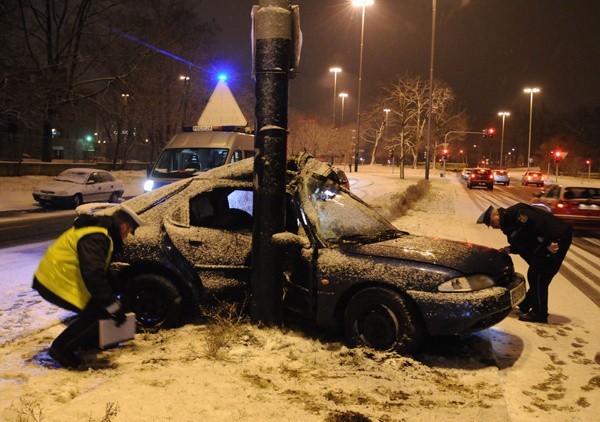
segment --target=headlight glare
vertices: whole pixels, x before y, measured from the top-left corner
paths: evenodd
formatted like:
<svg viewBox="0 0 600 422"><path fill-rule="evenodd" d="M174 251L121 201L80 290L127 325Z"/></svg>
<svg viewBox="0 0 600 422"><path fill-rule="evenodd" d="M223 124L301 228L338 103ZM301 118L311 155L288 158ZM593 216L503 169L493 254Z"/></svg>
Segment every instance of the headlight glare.
<svg viewBox="0 0 600 422"><path fill-rule="evenodd" d="M438 292L468 292L475 291L491 287L495 284L492 278L486 275L480 274L475 274L477 275L463 276L448 280L438 286Z"/></svg>

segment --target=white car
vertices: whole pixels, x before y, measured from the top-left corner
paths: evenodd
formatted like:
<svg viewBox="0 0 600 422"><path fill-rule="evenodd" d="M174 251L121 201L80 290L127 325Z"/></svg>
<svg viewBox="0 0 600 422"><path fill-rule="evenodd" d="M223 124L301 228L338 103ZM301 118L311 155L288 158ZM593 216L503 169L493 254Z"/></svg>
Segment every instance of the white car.
<svg viewBox="0 0 600 422"><path fill-rule="evenodd" d="M473 170L470 168L464 168L461 174L462 179L464 180L468 180L471 172Z"/></svg>
<svg viewBox="0 0 600 422"><path fill-rule="evenodd" d="M510 183L510 176L508 172L504 170L495 170L493 171L494 179L494 183L502 184L508 186Z"/></svg>
<svg viewBox="0 0 600 422"><path fill-rule="evenodd" d="M73 168L64 171L57 176L50 182L36 187L33 191L33 198L44 207L48 206L59 205L75 208L85 202L107 202L117 203L124 192L124 187L123 182L117 179L107 171L90 168Z"/></svg>

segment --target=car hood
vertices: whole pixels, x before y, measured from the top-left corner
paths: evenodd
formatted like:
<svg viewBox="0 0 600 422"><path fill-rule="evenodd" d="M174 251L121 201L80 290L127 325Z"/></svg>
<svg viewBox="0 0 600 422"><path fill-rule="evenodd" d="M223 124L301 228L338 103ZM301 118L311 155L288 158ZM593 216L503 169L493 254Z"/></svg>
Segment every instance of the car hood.
<svg viewBox="0 0 600 422"><path fill-rule="evenodd" d="M367 244L345 244L341 246L343 250L356 254L406 260L447 267L467 275L476 273L497 274L504 272L507 268L512 267L512 260L508 254L484 246L473 244L442 239L411 235L405 235L398 238Z"/></svg>
<svg viewBox="0 0 600 422"><path fill-rule="evenodd" d="M74 188L77 189L81 187L82 185L76 183L59 181L54 180L38 187L35 189L42 191L50 191L54 192L61 191L67 191Z"/></svg>

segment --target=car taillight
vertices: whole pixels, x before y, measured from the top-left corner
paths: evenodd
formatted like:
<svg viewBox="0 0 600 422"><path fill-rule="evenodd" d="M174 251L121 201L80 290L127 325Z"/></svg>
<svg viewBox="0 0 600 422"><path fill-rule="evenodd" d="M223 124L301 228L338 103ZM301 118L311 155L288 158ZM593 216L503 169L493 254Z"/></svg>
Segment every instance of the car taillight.
<svg viewBox="0 0 600 422"><path fill-rule="evenodd" d="M510 174L508 173L505 175L508 177L510 177Z"/></svg>
<svg viewBox="0 0 600 422"><path fill-rule="evenodd" d="M490 179L493 179L494 177L494 175L490 175Z"/></svg>
<svg viewBox="0 0 600 422"><path fill-rule="evenodd" d="M527 176L527 180L531 180L531 176Z"/></svg>
<svg viewBox="0 0 600 422"><path fill-rule="evenodd" d="M540 179L543 181L544 179L544 177L542 175Z"/></svg>

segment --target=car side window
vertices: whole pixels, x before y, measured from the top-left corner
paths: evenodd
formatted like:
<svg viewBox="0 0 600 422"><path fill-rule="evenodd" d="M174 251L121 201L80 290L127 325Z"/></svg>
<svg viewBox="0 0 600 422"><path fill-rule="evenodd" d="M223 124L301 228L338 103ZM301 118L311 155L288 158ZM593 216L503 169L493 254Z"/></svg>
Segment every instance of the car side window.
<svg viewBox="0 0 600 422"><path fill-rule="evenodd" d="M232 152L231 162L234 162L241 161L243 158L242 150L236 150Z"/></svg>
<svg viewBox="0 0 600 422"><path fill-rule="evenodd" d="M251 231L253 224L252 210L253 192L249 190L226 188L219 188L202 194L190 199L190 225L200 227L206 227L225 230L238 231Z"/></svg>
<svg viewBox="0 0 600 422"><path fill-rule="evenodd" d="M95 172L90 175L88 179L87 184L94 184L100 182L100 178L98 174L98 173Z"/></svg>
<svg viewBox="0 0 600 422"><path fill-rule="evenodd" d="M554 186L547 192L546 197L549 198L558 198L560 193L560 187L558 186Z"/></svg>

